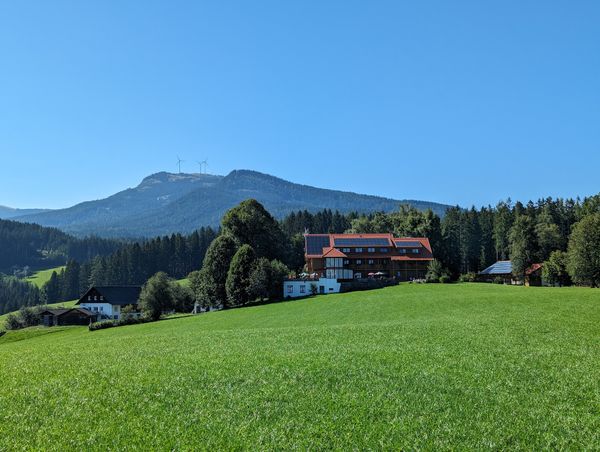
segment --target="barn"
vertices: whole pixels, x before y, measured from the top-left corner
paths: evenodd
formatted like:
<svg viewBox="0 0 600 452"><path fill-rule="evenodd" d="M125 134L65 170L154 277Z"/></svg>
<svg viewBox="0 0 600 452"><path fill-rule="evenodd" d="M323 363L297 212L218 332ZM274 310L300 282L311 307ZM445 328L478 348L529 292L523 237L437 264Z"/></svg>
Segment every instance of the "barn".
<svg viewBox="0 0 600 452"><path fill-rule="evenodd" d="M505 260L501 261L498 261L477 274L477 281L484 282L495 282L498 280L502 280L506 284L517 284L517 282L514 278L512 272L512 262L509 260Z"/></svg>
<svg viewBox="0 0 600 452"><path fill-rule="evenodd" d="M91 321L95 321L97 316L88 310L79 308L66 308L64 309L49 309L41 312L42 325L50 327L53 326L80 325L88 325Z"/></svg>

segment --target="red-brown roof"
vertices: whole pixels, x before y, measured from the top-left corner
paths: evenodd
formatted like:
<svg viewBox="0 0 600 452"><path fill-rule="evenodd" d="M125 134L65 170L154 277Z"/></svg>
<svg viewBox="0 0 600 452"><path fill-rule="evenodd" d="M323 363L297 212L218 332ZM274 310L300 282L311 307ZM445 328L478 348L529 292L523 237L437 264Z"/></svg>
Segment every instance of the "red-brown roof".
<svg viewBox="0 0 600 452"><path fill-rule="evenodd" d="M345 258L348 256L347 255L335 248L330 247L328 248L324 248L322 257L325 258Z"/></svg>
<svg viewBox="0 0 600 452"><path fill-rule="evenodd" d="M340 251L335 252L335 239L384 239L381 244L375 245L376 254L370 253L366 257L372 258L377 257L385 258L388 257L397 257L392 260L433 260L433 254L431 246L428 238L424 237L395 237L390 233L367 233L363 234L305 234L306 254L306 258L317 258L332 257L347 257L347 255ZM398 248L403 248L403 243L408 248L420 248L421 252L417 255L408 252L406 255L396 256ZM382 255L376 251L381 247L386 247L391 248L390 252ZM350 245L349 247L354 249L358 246ZM363 245L364 249L372 245ZM337 245L337 248L345 247Z"/></svg>
<svg viewBox="0 0 600 452"><path fill-rule="evenodd" d="M543 267L543 264L541 263L533 263L527 270L526 268L525 274L528 275L534 273Z"/></svg>

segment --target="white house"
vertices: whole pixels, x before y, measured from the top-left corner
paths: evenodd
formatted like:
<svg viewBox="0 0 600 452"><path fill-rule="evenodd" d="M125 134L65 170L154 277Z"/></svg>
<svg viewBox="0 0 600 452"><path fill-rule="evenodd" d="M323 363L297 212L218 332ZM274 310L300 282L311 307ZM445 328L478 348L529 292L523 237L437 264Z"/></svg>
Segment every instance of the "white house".
<svg viewBox="0 0 600 452"><path fill-rule="evenodd" d="M141 286L93 286L80 299L76 304L90 312L99 314L102 318L119 320L121 316L121 309L126 306L133 306L136 311L139 297L141 290Z"/></svg>
<svg viewBox="0 0 600 452"><path fill-rule="evenodd" d="M283 296L285 298L292 298L303 297L315 294L322 294L339 293L341 285L336 279L328 278L320 278L318 279L289 279L284 281L283 287L284 291Z"/></svg>

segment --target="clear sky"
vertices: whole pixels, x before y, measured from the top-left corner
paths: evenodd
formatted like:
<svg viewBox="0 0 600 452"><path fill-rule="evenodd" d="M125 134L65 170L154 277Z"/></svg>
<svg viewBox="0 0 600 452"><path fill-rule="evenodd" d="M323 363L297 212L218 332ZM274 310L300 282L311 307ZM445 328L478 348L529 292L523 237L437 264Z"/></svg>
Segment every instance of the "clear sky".
<svg viewBox="0 0 600 452"><path fill-rule="evenodd" d="M16 207L62 207L108 195L136 184L145 176L161 170L176 171L178 154L186 172L198 172L197 160L208 159L210 173L225 174L234 169L254 169L300 183L398 198L410 198L465 205L494 203L508 197L523 200L545 196L584 196L600 192L600 1L586 1L284 1L25 1L0 2L0 204Z"/></svg>

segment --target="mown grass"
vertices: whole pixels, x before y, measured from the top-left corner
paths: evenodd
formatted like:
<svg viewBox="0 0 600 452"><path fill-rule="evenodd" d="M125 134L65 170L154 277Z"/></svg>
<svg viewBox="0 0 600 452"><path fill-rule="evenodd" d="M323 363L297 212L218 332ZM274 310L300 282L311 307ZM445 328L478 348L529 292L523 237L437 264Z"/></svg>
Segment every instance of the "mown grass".
<svg viewBox="0 0 600 452"><path fill-rule="evenodd" d="M58 275L61 271L66 267L64 266L57 267L38 271L33 274L25 279L27 281L35 285L40 288L51 278L52 272L56 271Z"/></svg>
<svg viewBox="0 0 600 452"><path fill-rule="evenodd" d="M405 285L375 291L336 295L174 319L89 333L85 328L71 328L52 334L8 342L9 337L0 338L0 449L212 449L216 448L289 449L597 449L600 442L600 290L532 288L465 284L457 285Z"/></svg>

